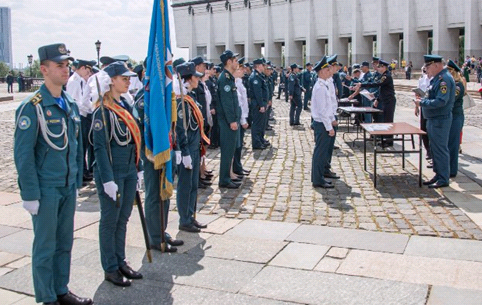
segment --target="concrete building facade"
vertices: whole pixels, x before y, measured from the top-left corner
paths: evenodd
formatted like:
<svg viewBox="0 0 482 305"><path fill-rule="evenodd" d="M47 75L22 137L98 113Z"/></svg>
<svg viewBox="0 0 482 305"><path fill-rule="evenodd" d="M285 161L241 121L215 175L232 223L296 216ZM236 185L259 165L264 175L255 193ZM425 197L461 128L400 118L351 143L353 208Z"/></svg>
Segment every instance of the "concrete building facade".
<svg viewBox="0 0 482 305"><path fill-rule="evenodd" d="M172 0L177 43L178 48L189 48L190 58L201 54L208 60L219 63L219 56L226 48L238 52L249 60L263 56L275 64L287 66L292 63L316 62L325 54L338 54L339 61L345 64L359 63L375 55L388 61L394 59L412 61L415 67L423 65L423 55L429 53L438 54L446 58L459 59L466 55L482 56L482 0L227 0Z"/></svg>
<svg viewBox="0 0 482 305"><path fill-rule="evenodd" d="M13 63L12 58L12 48L11 15L11 11L9 7L0 7L0 62L4 62L12 68Z"/></svg>

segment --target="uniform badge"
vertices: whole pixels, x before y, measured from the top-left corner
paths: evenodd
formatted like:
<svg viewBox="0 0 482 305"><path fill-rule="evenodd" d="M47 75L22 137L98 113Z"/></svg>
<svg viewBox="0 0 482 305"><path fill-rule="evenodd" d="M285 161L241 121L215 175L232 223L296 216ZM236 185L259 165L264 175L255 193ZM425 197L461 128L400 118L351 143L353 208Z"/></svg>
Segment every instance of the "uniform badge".
<svg viewBox="0 0 482 305"><path fill-rule="evenodd" d="M95 131L99 131L102 130L103 126L103 122L99 119L96 119L93 124L93 128Z"/></svg>
<svg viewBox="0 0 482 305"><path fill-rule="evenodd" d="M183 119L183 113L182 109L178 111L178 118Z"/></svg>
<svg viewBox="0 0 482 305"><path fill-rule="evenodd" d="M258 80L254 80L253 83L253 84L257 85L259 83Z"/></svg>
<svg viewBox="0 0 482 305"><path fill-rule="evenodd" d="M31 124L31 119L29 117L25 116L21 116L19 119L18 125L19 129L24 130L25 130L29 128Z"/></svg>
<svg viewBox="0 0 482 305"><path fill-rule="evenodd" d="M79 134L79 129L80 129L78 125L79 124L76 124L76 130L75 128L76 131L75 133L76 135L77 138Z"/></svg>
<svg viewBox="0 0 482 305"><path fill-rule="evenodd" d="M442 94L446 94L447 92L447 86L446 82L442 82L441 81L440 90Z"/></svg>
<svg viewBox="0 0 482 305"><path fill-rule="evenodd" d="M59 45L58 49L59 53L63 54L67 54L66 46L64 44L60 44L62 45Z"/></svg>
<svg viewBox="0 0 482 305"><path fill-rule="evenodd" d="M52 113L49 109L48 111L47 109L46 114L48 117L52 116Z"/></svg>
<svg viewBox="0 0 482 305"><path fill-rule="evenodd" d="M140 102L139 103L139 108L142 109L144 108L144 102L142 101Z"/></svg>
<svg viewBox="0 0 482 305"><path fill-rule="evenodd" d="M456 90L456 95L457 97L460 93L460 89L457 85Z"/></svg>
<svg viewBox="0 0 482 305"><path fill-rule="evenodd" d="M229 92L231 90L231 86L227 85L225 87L224 85L224 90L225 92Z"/></svg>

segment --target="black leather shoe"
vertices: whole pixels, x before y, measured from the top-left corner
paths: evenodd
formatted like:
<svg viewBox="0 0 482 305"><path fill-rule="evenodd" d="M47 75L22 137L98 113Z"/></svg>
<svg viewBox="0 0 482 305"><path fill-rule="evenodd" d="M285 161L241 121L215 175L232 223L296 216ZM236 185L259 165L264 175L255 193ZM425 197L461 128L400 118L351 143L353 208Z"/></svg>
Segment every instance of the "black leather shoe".
<svg viewBox="0 0 482 305"><path fill-rule="evenodd" d="M262 145L267 146L271 146L270 142L268 141L266 141L262 143L264 144Z"/></svg>
<svg viewBox="0 0 482 305"><path fill-rule="evenodd" d="M267 126L269 127L266 127L267 132L268 131L272 131L273 130L272 126Z"/></svg>
<svg viewBox="0 0 482 305"><path fill-rule="evenodd" d="M195 226L191 224L187 225L179 225L179 230L180 230L193 233L197 233L201 232L201 230Z"/></svg>
<svg viewBox="0 0 482 305"><path fill-rule="evenodd" d="M334 185L330 184L326 182L325 183L319 184L313 184L313 187L317 188L321 187L322 188L334 188Z"/></svg>
<svg viewBox="0 0 482 305"><path fill-rule="evenodd" d="M234 178L234 180L232 177L231 181L235 183L239 183L243 180L239 178Z"/></svg>
<svg viewBox="0 0 482 305"><path fill-rule="evenodd" d="M82 298L76 295L69 291L69 292L63 295L59 296L57 296L57 303L61 305L89 305L93 304L93 303L92 299L88 298Z"/></svg>
<svg viewBox="0 0 482 305"><path fill-rule="evenodd" d="M45 303L44 301L43 305L58 305L60 304L56 301L57 302L49 302Z"/></svg>
<svg viewBox="0 0 482 305"><path fill-rule="evenodd" d="M450 185L447 183L443 183L439 181L436 182L427 186L430 188L436 188L447 187Z"/></svg>
<svg viewBox="0 0 482 305"><path fill-rule="evenodd" d="M126 278L131 279L142 279L142 274L134 270L128 265L124 265L119 268L120 271Z"/></svg>
<svg viewBox="0 0 482 305"><path fill-rule="evenodd" d="M179 240L171 238L169 239L166 240L166 241L169 245L174 246L180 246L184 245L184 242L181 240Z"/></svg>
<svg viewBox="0 0 482 305"><path fill-rule="evenodd" d="M200 184L202 184L206 186L211 186L212 184L212 182L204 180L200 180L199 183Z"/></svg>
<svg viewBox="0 0 482 305"><path fill-rule="evenodd" d="M434 184L437 180L435 177L427 181L423 181L423 185L429 185Z"/></svg>
<svg viewBox="0 0 482 305"><path fill-rule="evenodd" d="M207 173L204 175L206 177L202 178L201 176L201 179L207 180L208 178L209 180L213 178L214 175L212 174L207 174Z"/></svg>
<svg viewBox="0 0 482 305"><path fill-rule="evenodd" d="M240 185L232 182L230 183L225 185L221 185L220 183L219 187L221 188L236 189L240 187Z"/></svg>
<svg viewBox="0 0 482 305"><path fill-rule="evenodd" d="M246 175L243 171L243 173L236 172L232 172L237 176L238 176L238 179L240 179L244 178L245 174Z"/></svg>
<svg viewBox="0 0 482 305"><path fill-rule="evenodd" d="M243 169L243 173L244 175L248 175L252 172L249 170L248 170Z"/></svg>
<svg viewBox="0 0 482 305"><path fill-rule="evenodd" d="M199 177L200 181L209 182L211 181L211 176L210 178L206 177L200 177L200 179Z"/></svg>
<svg viewBox="0 0 482 305"><path fill-rule="evenodd" d="M262 146L258 147L253 147L253 150L262 150L266 149L266 146Z"/></svg>
<svg viewBox="0 0 482 305"><path fill-rule="evenodd" d="M93 180L93 176L91 175L86 174L84 175L83 176L83 182L89 182Z"/></svg>
<svg viewBox="0 0 482 305"><path fill-rule="evenodd" d="M336 150L340 149L340 147L335 145L334 148L334 150Z"/></svg>
<svg viewBox="0 0 482 305"><path fill-rule="evenodd" d="M105 272L105 280L113 283L114 285L123 287L127 287L131 285L131 282L125 278L119 270L116 270L116 271L109 273Z"/></svg>
<svg viewBox="0 0 482 305"><path fill-rule="evenodd" d="M324 173L324 176L325 178L338 179L341 177L339 176L334 173L330 171L331 172Z"/></svg>
<svg viewBox="0 0 482 305"><path fill-rule="evenodd" d="M173 253L177 252L177 248L174 246L172 246L167 243L166 244L166 248L165 246L164 252L169 253ZM150 245L151 249L155 250L160 251L162 252L161 247L160 245Z"/></svg>
<svg viewBox="0 0 482 305"><path fill-rule="evenodd" d="M450 178L455 178L457 175L458 174L450 174Z"/></svg>
<svg viewBox="0 0 482 305"><path fill-rule="evenodd" d="M192 223L194 226L200 229L206 229L207 227L207 225L205 224L200 223L196 220L194 219Z"/></svg>

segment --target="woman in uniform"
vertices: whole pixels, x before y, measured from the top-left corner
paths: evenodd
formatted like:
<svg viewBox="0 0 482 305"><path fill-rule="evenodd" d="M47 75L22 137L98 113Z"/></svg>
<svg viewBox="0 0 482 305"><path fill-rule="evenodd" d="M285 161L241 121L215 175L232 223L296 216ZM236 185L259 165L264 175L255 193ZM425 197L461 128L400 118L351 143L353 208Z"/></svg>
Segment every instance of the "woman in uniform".
<svg viewBox="0 0 482 305"><path fill-rule="evenodd" d="M450 177L456 177L458 170L458 165L459 151L461 139L461 134L464 123L463 98L466 92L466 83L464 79L461 74L461 69L451 60L449 60L447 66L448 70L453 77L456 85L455 101L452 112L452 123L450 131L448 144L449 148L450 160Z"/></svg>
<svg viewBox="0 0 482 305"><path fill-rule="evenodd" d="M99 237L102 266L105 272L105 280L109 281L118 286L130 286L131 282L127 279L141 279L142 275L134 270L126 263L125 250L126 231L127 223L131 213L139 177L142 177L141 163L139 163L141 142L140 132L132 113L132 108L120 94L128 92L131 76L136 76L134 72L129 71L123 62L114 62L104 69L98 77L104 99L96 103L91 130L96 163L94 170L95 181L100 201L101 215L99 227ZM95 93L98 88L92 88Z"/></svg>

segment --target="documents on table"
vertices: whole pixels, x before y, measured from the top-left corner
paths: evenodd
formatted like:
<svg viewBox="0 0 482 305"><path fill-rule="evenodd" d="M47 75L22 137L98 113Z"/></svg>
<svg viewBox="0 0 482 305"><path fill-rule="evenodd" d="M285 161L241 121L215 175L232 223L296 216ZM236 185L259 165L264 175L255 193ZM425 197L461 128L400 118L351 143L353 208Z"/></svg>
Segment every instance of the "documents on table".
<svg viewBox="0 0 482 305"><path fill-rule="evenodd" d="M390 130L393 126L392 124L372 124L368 125L365 125L364 128L368 131L386 131Z"/></svg>
<svg viewBox="0 0 482 305"><path fill-rule="evenodd" d="M365 89L365 90L360 91L359 94L360 94L365 97L371 101L375 99L376 98L374 94Z"/></svg>

